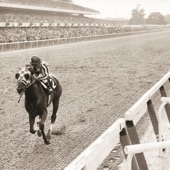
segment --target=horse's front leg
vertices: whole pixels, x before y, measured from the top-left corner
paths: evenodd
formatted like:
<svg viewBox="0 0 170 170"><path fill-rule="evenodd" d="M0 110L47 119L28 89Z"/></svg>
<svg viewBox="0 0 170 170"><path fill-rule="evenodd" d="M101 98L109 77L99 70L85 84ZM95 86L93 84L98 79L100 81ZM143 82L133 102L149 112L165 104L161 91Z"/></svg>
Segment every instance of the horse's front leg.
<svg viewBox="0 0 170 170"><path fill-rule="evenodd" d="M29 114L29 119L30 129L30 133L35 134L36 132L36 130L34 130L35 117L34 117L30 115Z"/></svg>

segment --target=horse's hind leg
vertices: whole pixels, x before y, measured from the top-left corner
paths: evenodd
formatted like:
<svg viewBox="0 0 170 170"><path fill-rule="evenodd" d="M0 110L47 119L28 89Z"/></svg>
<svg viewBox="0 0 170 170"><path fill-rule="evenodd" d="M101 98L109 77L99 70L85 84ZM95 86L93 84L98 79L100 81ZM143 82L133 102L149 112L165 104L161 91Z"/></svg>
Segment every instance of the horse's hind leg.
<svg viewBox="0 0 170 170"><path fill-rule="evenodd" d="M53 102L53 113L51 117L51 124L54 124L56 119L57 115L56 115L58 110L59 104L59 99L58 99L54 101Z"/></svg>
<svg viewBox="0 0 170 170"><path fill-rule="evenodd" d="M51 139L51 135L53 130L53 125L55 122L57 115L56 115L58 110L59 104L59 98L57 98L57 99L53 101L53 113L51 117L51 122L50 129L48 131L47 138L50 139Z"/></svg>
<svg viewBox="0 0 170 170"><path fill-rule="evenodd" d="M43 115L41 117L41 121L39 123L39 127L42 133L44 142L46 143L44 144L48 144L46 145L50 144L50 143L46 136L44 132L44 123L46 119L47 115L47 111L44 111Z"/></svg>

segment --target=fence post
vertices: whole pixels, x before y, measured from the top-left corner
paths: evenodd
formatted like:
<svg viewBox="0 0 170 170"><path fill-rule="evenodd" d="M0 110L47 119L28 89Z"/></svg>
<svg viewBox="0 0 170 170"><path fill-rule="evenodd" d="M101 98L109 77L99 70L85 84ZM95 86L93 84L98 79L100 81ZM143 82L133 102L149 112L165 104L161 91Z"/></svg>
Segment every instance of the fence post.
<svg viewBox="0 0 170 170"><path fill-rule="evenodd" d="M136 130L136 126L135 128L133 121L126 121L127 129L130 140L132 144L140 144L140 139L139 141L138 135ZM135 156L140 170L148 170L147 164L143 153L138 153L140 154L136 154Z"/></svg>
<svg viewBox="0 0 170 170"><path fill-rule="evenodd" d="M127 159L127 155L124 150L125 146L132 144L130 142L130 140L127 133L125 128L124 127L120 133L120 142L123 149L123 152L126 159ZM132 170L138 170L139 169L136 161L135 157L133 157L132 162Z"/></svg>
<svg viewBox="0 0 170 170"><path fill-rule="evenodd" d="M166 113L169 121L170 123L170 105L168 102L165 106ZM167 97L167 96L164 86L161 86L160 89L160 93L162 97Z"/></svg>
<svg viewBox="0 0 170 170"><path fill-rule="evenodd" d="M150 99L147 103L147 106L150 118L153 126L154 132L156 136L157 142L158 140L159 135L158 128L158 120L154 109L153 104L151 100Z"/></svg>

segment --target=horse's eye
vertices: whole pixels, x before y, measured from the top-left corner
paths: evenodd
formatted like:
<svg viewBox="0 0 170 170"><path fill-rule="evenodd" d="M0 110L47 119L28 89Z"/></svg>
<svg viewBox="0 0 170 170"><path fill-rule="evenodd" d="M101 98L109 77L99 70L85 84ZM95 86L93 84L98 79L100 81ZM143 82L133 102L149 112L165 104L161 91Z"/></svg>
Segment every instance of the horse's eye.
<svg viewBox="0 0 170 170"><path fill-rule="evenodd" d="M19 73L16 73L15 78L18 79L20 75Z"/></svg>
<svg viewBox="0 0 170 170"><path fill-rule="evenodd" d="M25 74L24 76L27 81L29 78L29 74Z"/></svg>

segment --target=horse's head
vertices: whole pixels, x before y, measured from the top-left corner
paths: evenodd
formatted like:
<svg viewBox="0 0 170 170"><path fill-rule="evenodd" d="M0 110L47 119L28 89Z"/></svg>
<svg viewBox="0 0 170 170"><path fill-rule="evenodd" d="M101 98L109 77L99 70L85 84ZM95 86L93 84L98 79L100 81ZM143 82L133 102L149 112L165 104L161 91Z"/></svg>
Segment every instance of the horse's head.
<svg viewBox="0 0 170 170"><path fill-rule="evenodd" d="M17 80L17 84L18 82L17 87L17 91L19 94L23 94L21 93L25 92L26 88L30 85L31 81L31 72L25 67L23 68L22 68L16 73L15 77Z"/></svg>

